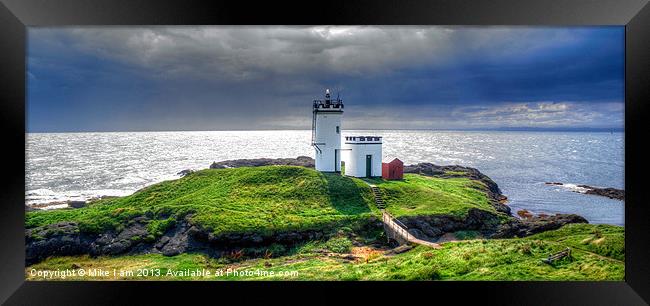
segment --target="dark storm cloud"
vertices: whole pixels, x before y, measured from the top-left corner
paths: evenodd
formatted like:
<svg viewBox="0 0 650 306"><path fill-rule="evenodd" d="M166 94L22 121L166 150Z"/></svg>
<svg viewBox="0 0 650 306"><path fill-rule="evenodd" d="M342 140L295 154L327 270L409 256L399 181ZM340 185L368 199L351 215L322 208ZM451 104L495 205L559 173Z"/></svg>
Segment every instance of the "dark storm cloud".
<svg viewBox="0 0 650 306"><path fill-rule="evenodd" d="M309 128L311 99L320 97L325 86L339 91L346 102L346 128L462 128L512 126L548 127L622 127L623 83L623 28L605 27L592 28L458 27L160 27L144 28L80 28L30 29L28 51L28 125L30 131L98 130L196 130Z"/></svg>

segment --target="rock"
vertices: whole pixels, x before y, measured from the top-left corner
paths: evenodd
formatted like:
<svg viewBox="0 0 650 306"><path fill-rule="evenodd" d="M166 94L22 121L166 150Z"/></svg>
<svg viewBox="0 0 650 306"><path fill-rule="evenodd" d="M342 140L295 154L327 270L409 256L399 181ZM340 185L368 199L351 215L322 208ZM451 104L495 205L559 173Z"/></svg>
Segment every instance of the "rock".
<svg viewBox="0 0 650 306"><path fill-rule="evenodd" d="M351 254L344 254L346 255L341 255L340 258L346 260L353 261L359 258Z"/></svg>
<svg viewBox="0 0 650 306"><path fill-rule="evenodd" d="M259 235L251 235L249 238L249 240L253 243L259 243L263 242L263 238Z"/></svg>
<svg viewBox="0 0 650 306"><path fill-rule="evenodd" d="M115 255L122 253L123 253L131 246L131 242L122 240L120 241L116 241L113 243L106 245L102 250L102 254L106 254Z"/></svg>
<svg viewBox="0 0 650 306"><path fill-rule="evenodd" d="M521 210L517 211L517 215L518 215L523 219L529 219L533 217L533 214L529 212L530 211L523 209L525 210Z"/></svg>
<svg viewBox="0 0 650 306"><path fill-rule="evenodd" d="M69 207L76 208L81 208L86 206L86 201L72 201L72 200L67 202Z"/></svg>
<svg viewBox="0 0 650 306"><path fill-rule="evenodd" d="M412 249L413 247L414 246L407 244L403 244L405 245L402 245L384 252L384 255L394 255L403 253L408 251Z"/></svg>
<svg viewBox="0 0 650 306"><path fill-rule="evenodd" d="M162 254L165 256L172 256L177 255L183 253L188 249L189 245L189 237L188 233L189 228L187 224L184 223L167 232L165 235L168 239L168 240L161 249ZM163 237L161 240L165 238Z"/></svg>
<svg viewBox="0 0 650 306"><path fill-rule="evenodd" d="M508 221L502 223L498 215L478 209L470 209L465 217L461 218L450 215L420 216L399 217L398 220L405 224L409 228L409 232L419 239L434 241L438 239L446 233L452 233L458 231L478 231L483 237L490 238L500 238L523 237L545 231L557 229L566 224L575 223L588 223L586 219L578 215L572 214L558 214L550 216L541 215L537 216L529 215L531 216L524 220L510 217Z"/></svg>
<svg viewBox="0 0 650 306"><path fill-rule="evenodd" d="M613 199L624 201L625 197L625 191L620 189L612 188L603 188L586 185L576 185L580 188L577 190L573 190L574 192L601 196ZM559 182L545 182L546 185L550 185L561 186L565 184Z"/></svg>
<svg viewBox="0 0 650 306"><path fill-rule="evenodd" d="M55 202L41 203L34 203L29 205L30 208L36 210L42 210L55 209L62 208L68 205L68 201L53 201Z"/></svg>
<svg viewBox="0 0 650 306"><path fill-rule="evenodd" d="M184 169L186 170L182 170L176 174L182 177L186 176L194 172L194 170L188 169Z"/></svg>
<svg viewBox="0 0 650 306"><path fill-rule="evenodd" d="M288 232L284 233L280 233L276 235L277 242L278 241L282 243L287 243L289 244L298 242L302 240L302 236L300 233L292 232Z"/></svg>
<svg viewBox="0 0 650 306"><path fill-rule="evenodd" d="M127 254L135 254L158 253L168 256L172 256L188 252L203 252L211 256L220 256L247 247L267 246L273 244L279 244L290 245L308 240L326 238L332 233L317 231L293 231L276 233L267 236L254 233L234 233L216 236L211 230L202 228L197 225L192 225L189 216L177 222L155 241L148 240L149 232L145 229L150 220L146 215L136 217L131 220L119 231L110 230L99 234L86 234L80 233L78 225L73 222L63 222L25 230L26 252L26 264L31 265L51 256L62 256L86 254L93 256Z"/></svg>
<svg viewBox="0 0 650 306"><path fill-rule="evenodd" d="M130 226L126 227L120 232L116 238L118 240L125 240L132 241L140 239L146 237L148 234L148 232L144 226L140 223L133 222Z"/></svg>
<svg viewBox="0 0 650 306"><path fill-rule="evenodd" d="M434 241L446 233L464 230L470 230L483 232L484 236L488 236L497 231L500 223L498 215L493 213L474 208L469 210L466 216L462 218L451 215L415 216L398 217L397 219L403 223L409 228L409 232L419 239Z"/></svg>
<svg viewBox="0 0 650 306"><path fill-rule="evenodd" d="M170 238L169 236L163 236L162 238L158 240L158 241L154 246L155 248L160 249L161 249L169 242Z"/></svg>
<svg viewBox="0 0 650 306"><path fill-rule="evenodd" d="M417 163L419 164L411 165L405 165L404 168L404 173L414 173L428 175L441 175L445 173L444 171L440 169L440 167L435 165L431 163Z"/></svg>
<svg viewBox="0 0 650 306"><path fill-rule="evenodd" d="M557 229L567 224L576 223L589 223L586 219L578 215L572 214L557 214L550 216L538 216L523 220L515 219L500 225L496 233L491 238L500 238L523 237L546 231Z"/></svg>
<svg viewBox="0 0 650 306"><path fill-rule="evenodd" d="M26 264L30 265L50 256L65 256L82 254L88 252L92 240L88 237L80 234L78 226L75 222L60 222L58 223L26 230L25 234L26 252Z"/></svg>
<svg viewBox="0 0 650 306"><path fill-rule="evenodd" d="M602 188L594 187L586 185L578 185L578 187L585 188L588 190L584 193L594 195L603 196L611 199L615 199L624 201L625 195L625 194L624 190L612 188Z"/></svg>
<svg viewBox="0 0 650 306"><path fill-rule="evenodd" d="M425 238L425 234L419 229L415 228L410 228L412 229L408 229L409 234L410 234L419 239L421 239Z"/></svg>
<svg viewBox="0 0 650 306"><path fill-rule="evenodd" d="M210 166L211 169L238 168L236 167L252 167L274 165L280 165L301 166L310 168L314 168L315 163L313 158L305 156L300 156L296 158L282 158L272 159L268 158L250 159L245 159L229 160L217 162L213 162Z"/></svg>

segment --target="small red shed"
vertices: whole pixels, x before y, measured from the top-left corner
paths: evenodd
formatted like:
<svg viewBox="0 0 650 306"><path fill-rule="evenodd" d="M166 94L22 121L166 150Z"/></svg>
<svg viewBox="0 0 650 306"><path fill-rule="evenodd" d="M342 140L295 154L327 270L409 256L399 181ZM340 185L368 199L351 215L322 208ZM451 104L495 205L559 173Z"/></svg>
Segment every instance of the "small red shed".
<svg viewBox="0 0 650 306"><path fill-rule="evenodd" d="M387 163L382 163L382 175L383 179L390 180L399 180L403 179L403 162L397 158L396 158L391 161Z"/></svg>

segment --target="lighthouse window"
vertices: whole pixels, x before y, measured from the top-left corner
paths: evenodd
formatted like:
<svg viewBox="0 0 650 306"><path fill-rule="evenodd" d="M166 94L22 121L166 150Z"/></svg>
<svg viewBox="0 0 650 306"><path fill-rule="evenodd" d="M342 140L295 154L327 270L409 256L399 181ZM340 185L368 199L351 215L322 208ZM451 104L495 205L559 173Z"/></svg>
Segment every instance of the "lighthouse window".
<svg viewBox="0 0 650 306"><path fill-rule="evenodd" d="M336 126L336 133L339 134L340 133L340 129L339 126Z"/></svg>

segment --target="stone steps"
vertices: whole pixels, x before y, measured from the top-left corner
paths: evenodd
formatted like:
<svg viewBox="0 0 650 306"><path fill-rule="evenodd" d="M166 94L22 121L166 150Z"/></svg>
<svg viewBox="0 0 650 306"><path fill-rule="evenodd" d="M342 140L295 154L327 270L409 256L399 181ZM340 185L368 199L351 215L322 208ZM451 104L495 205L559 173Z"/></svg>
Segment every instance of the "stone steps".
<svg viewBox="0 0 650 306"><path fill-rule="evenodd" d="M382 198L381 193L378 187L374 186L371 186L371 190L372 190L375 203L378 209L385 209L386 206Z"/></svg>

